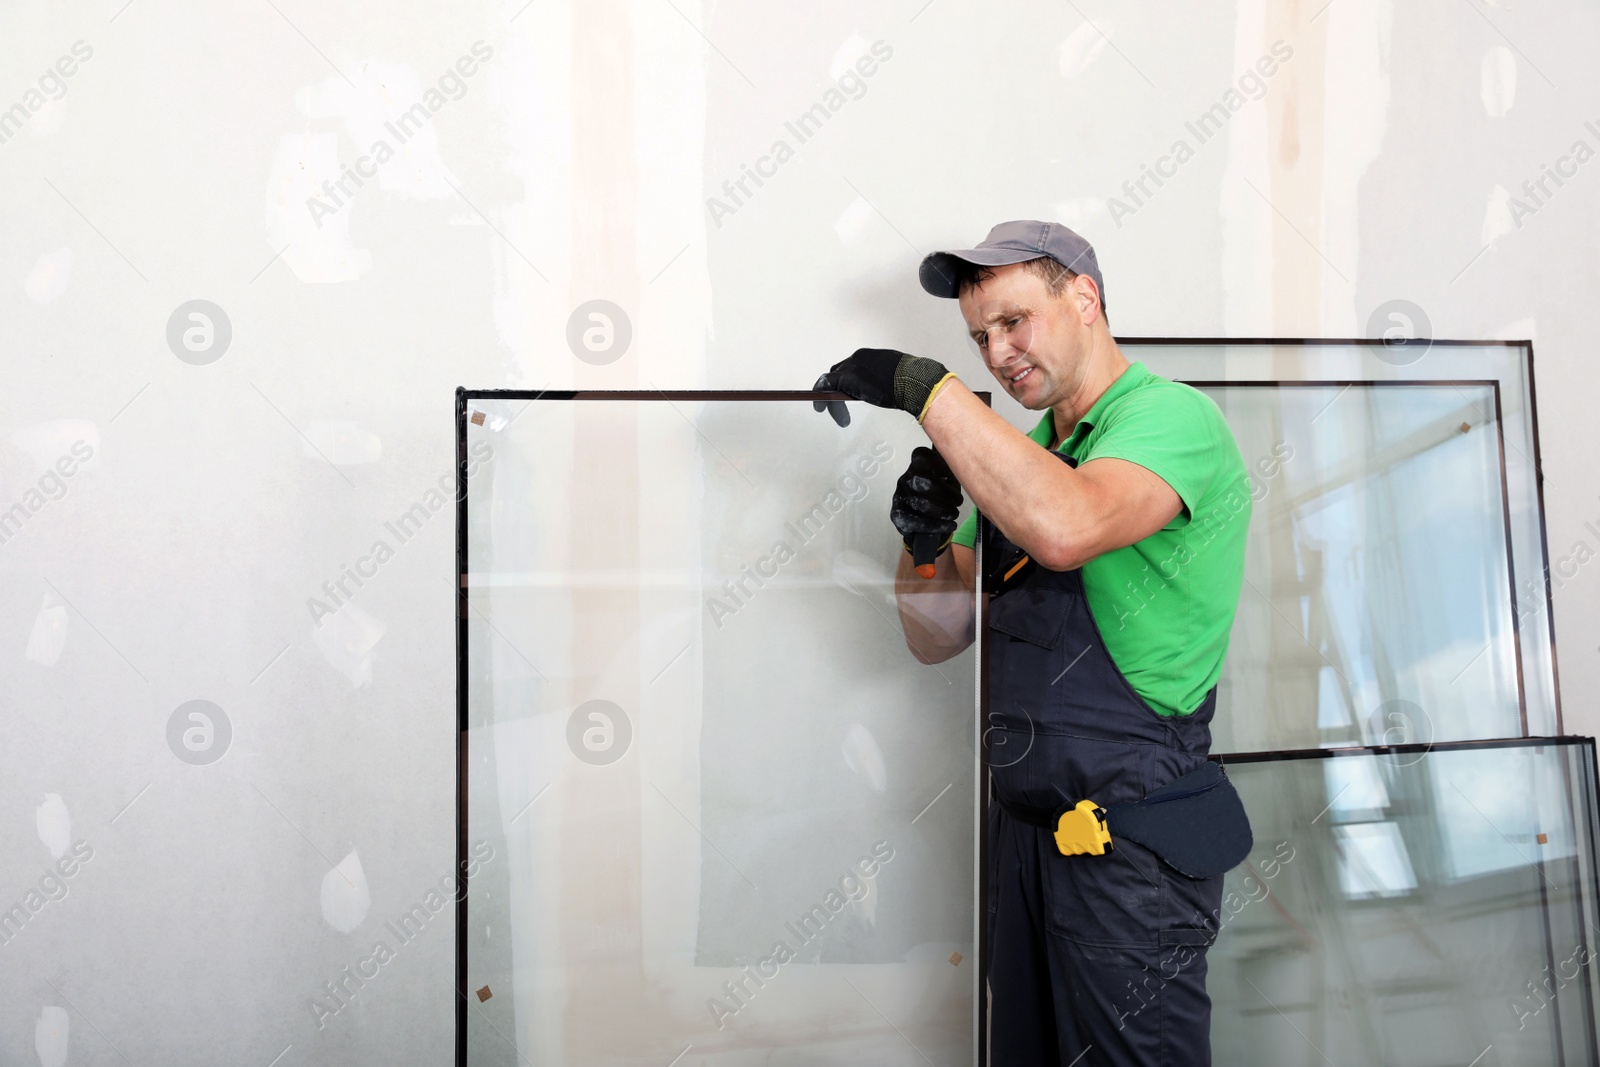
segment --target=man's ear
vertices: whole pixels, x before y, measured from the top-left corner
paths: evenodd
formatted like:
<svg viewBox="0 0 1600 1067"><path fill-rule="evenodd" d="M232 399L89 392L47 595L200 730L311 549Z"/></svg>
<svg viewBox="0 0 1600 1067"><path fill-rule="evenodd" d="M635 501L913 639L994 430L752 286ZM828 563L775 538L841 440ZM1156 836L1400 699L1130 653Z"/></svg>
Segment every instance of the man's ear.
<svg viewBox="0 0 1600 1067"><path fill-rule="evenodd" d="M1099 296L1092 279L1086 274L1080 273L1073 278L1071 284L1074 299L1079 309L1080 317L1085 325L1091 325L1099 309Z"/></svg>

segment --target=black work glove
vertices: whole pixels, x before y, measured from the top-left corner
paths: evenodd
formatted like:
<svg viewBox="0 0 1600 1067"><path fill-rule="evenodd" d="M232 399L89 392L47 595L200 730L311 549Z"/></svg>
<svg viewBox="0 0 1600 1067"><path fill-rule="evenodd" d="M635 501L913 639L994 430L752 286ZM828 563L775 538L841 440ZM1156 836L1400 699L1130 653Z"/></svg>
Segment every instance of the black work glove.
<svg viewBox="0 0 1600 1067"><path fill-rule="evenodd" d="M933 395L951 373L939 362L891 350L861 348L818 378L813 388L818 391L838 391L875 406L905 410L917 417L920 422ZM814 409L820 412L827 409L840 427L849 425L850 417L845 403L841 401L814 401Z"/></svg>
<svg viewBox="0 0 1600 1067"><path fill-rule="evenodd" d="M944 459L932 448L920 446L913 450L910 464L897 483L891 506L891 520L903 537L907 551L912 552L915 563L924 577L931 577L932 570L922 571L923 567L932 567L936 558L947 549L958 524L958 510L963 498L960 486Z"/></svg>

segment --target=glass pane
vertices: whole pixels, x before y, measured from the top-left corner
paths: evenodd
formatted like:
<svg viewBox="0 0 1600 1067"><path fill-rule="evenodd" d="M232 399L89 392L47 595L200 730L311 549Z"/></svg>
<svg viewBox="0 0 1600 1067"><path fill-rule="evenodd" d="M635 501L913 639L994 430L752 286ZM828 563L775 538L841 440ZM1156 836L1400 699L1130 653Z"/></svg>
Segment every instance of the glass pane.
<svg viewBox="0 0 1600 1067"><path fill-rule="evenodd" d="M1254 499L1244 587L1221 683L1214 749L1225 753L1559 734L1550 634L1541 503L1537 488L1527 352L1521 345L1435 345L1402 357L1390 348L1329 342L1303 345L1136 344L1127 350L1159 373L1195 384L1214 399L1232 426L1249 472Z"/></svg>
<svg viewBox="0 0 1600 1067"><path fill-rule="evenodd" d="M1585 1064L1596 1062L1593 1041L1596 965L1593 742L1572 738L1560 744L1491 743L1460 749L1232 764L1229 771L1252 817L1257 845L1249 861L1228 875L1219 938L1209 955L1215 1062L1244 1065L1363 1063L1408 1067L1448 1063Z"/></svg>
<svg viewBox="0 0 1600 1067"><path fill-rule="evenodd" d="M969 1064L975 1052L977 687L974 649L930 669L909 654L894 610L893 571L902 549L887 516L892 487L922 436L914 423L858 408L847 430L799 400L694 400L659 399L471 400L468 429L468 729L465 781L469 846L494 854L474 871L466 931L467 981L467 1027L470 1063L665 1065L690 1048L683 1062Z"/></svg>
<svg viewBox="0 0 1600 1067"><path fill-rule="evenodd" d="M1220 694L1233 714L1221 715L1215 738L1220 751L1387 744L1516 736L1523 733L1496 425L1483 423L1476 412L1493 409L1492 389L1483 386L1206 386L1229 419L1251 472L1255 498L1246 579Z"/></svg>

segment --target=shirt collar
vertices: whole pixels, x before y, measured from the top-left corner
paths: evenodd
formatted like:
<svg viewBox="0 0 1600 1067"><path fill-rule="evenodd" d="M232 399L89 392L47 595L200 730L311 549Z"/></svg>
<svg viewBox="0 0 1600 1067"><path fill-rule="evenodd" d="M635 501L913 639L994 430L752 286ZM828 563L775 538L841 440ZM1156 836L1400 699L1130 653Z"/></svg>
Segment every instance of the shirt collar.
<svg viewBox="0 0 1600 1067"><path fill-rule="evenodd" d="M1152 374L1141 361L1134 361L1112 382L1079 421L1062 443L1062 449L1080 442L1103 418L1106 409L1119 398L1141 385ZM1055 430L1052 411L1047 410L1035 430L1035 440L1046 447L1053 438Z"/></svg>

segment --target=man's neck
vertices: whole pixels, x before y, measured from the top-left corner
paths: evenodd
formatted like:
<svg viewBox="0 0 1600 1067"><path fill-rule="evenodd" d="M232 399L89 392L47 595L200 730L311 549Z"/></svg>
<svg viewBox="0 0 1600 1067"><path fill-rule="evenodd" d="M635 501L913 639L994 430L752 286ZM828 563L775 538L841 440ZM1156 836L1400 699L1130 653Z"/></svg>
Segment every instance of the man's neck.
<svg viewBox="0 0 1600 1067"><path fill-rule="evenodd" d="M1107 332L1102 334L1086 360L1081 380L1068 398L1052 407L1054 430L1053 448L1058 448L1071 434L1076 425L1112 384L1131 365Z"/></svg>

